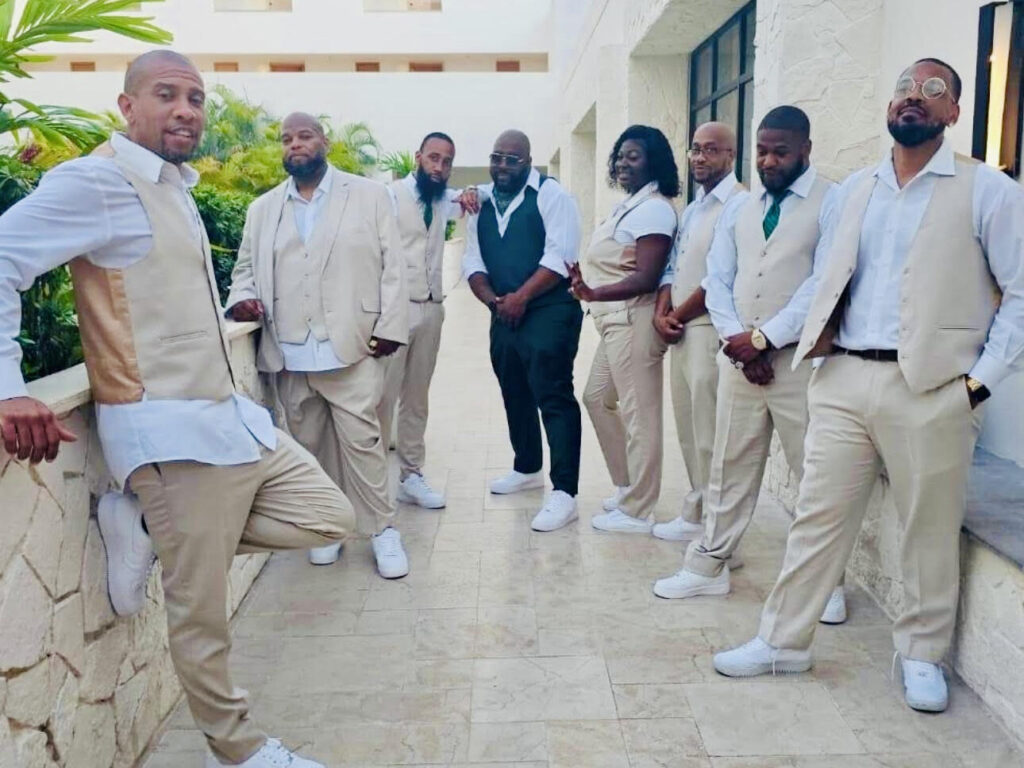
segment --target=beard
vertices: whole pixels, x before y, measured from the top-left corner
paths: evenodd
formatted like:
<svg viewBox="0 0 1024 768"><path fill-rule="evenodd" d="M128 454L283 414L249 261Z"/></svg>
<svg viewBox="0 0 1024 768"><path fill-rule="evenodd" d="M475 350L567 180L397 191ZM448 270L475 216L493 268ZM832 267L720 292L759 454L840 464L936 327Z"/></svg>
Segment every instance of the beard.
<svg viewBox="0 0 1024 768"><path fill-rule="evenodd" d="M944 123L929 123L923 122L901 123L897 120L887 121L888 131L894 140L902 146L910 148L916 147L941 135L946 127Z"/></svg>
<svg viewBox="0 0 1024 768"><path fill-rule="evenodd" d="M434 181L430 176L420 165L416 171L415 178L416 186L421 198L424 202L429 204L441 198L444 194L447 188L447 180Z"/></svg>
<svg viewBox="0 0 1024 768"><path fill-rule="evenodd" d="M325 153L319 153L308 159L292 161L284 159L282 164L286 172L291 176L299 180L305 180L314 178L325 170L326 163L326 157Z"/></svg>
<svg viewBox="0 0 1024 768"><path fill-rule="evenodd" d="M159 151L155 153L162 159L167 162L175 165L179 165L186 162L192 158L195 154L198 144L196 144L190 149L186 151L172 150L164 143L162 143Z"/></svg>

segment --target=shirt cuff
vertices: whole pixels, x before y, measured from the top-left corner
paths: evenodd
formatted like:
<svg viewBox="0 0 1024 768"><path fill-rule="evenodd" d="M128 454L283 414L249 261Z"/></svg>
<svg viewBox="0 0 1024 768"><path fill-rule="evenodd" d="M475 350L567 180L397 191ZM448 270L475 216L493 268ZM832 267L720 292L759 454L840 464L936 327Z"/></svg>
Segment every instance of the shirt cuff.
<svg viewBox="0 0 1024 768"><path fill-rule="evenodd" d="M730 337L744 332L745 330L741 323L731 321L723 328L718 328L716 325L716 329L722 339L726 339Z"/></svg>
<svg viewBox="0 0 1024 768"><path fill-rule="evenodd" d="M674 274L664 274L661 279L659 283L659 287L671 286L674 281Z"/></svg>
<svg viewBox="0 0 1024 768"><path fill-rule="evenodd" d="M540 260L539 265L548 269L564 278L568 278L568 270L564 262L561 258L548 254L544 254Z"/></svg>
<svg viewBox="0 0 1024 768"><path fill-rule="evenodd" d="M799 340L798 336L794 338L793 333L786 327L785 323L776 316L760 326L760 330L776 349L780 349L794 343Z"/></svg>
<svg viewBox="0 0 1024 768"><path fill-rule="evenodd" d="M20 370L20 363L15 363L14 367L6 364L0 366L0 400L4 400L19 397L23 397L28 396L28 391Z"/></svg>
<svg viewBox="0 0 1024 768"><path fill-rule="evenodd" d="M1012 368L988 352L984 352L969 373L970 377L978 380L991 391L1005 378L1012 372Z"/></svg>

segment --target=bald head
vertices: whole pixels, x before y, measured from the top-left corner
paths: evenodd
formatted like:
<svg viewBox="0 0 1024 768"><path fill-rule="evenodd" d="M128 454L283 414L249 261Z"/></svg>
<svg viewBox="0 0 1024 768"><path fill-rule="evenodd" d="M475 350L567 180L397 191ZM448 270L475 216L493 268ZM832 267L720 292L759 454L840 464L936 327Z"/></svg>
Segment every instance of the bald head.
<svg viewBox="0 0 1024 768"><path fill-rule="evenodd" d="M495 152L502 152L515 154L525 158L530 156L531 147L529 139L526 134L519 130L512 129L502 132L495 142L494 149Z"/></svg>
<svg viewBox="0 0 1024 768"><path fill-rule="evenodd" d="M736 151L736 138L734 130L728 125L720 122L708 122L699 126L694 133L689 154L689 162L691 175L694 181L702 186L705 192L709 192L734 170Z"/></svg>
<svg viewBox="0 0 1024 768"><path fill-rule="evenodd" d="M325 137L326 134L319 120L311 114L304 112L294 112L286 116L281 127L282 135L286 132L295 132L304 129L310 129L319 133L321 137Z"/></svg>
<svg viewBox="0 0 1024 768"><path fill-rule="evenodd" d="M490 159L490 174L497 192L503 194L514 194L524 187L531 171L530 142L526 134L518 130L510 129L501 133L495 142Z"/></svg>
<svg viewBox="0 0 1024 768"><path fill-rule="evenodd" d="M129 65L125 75L123 90L126 94L135 95L139 93L140 88L157 73L168 69L185 71L193 73L198 81L202 82L198 70L190 59L179 53L168 49L160 49L144 53L134 59Z"/></svg>
<svg viewBox="0 0 1024 768"><path fill-rule="evenodd" d="M282 162L286 172L294 178L301 191L306 188L315 188L323 177L327 169L327 154L329 150L329 142L323 127L318 119L309 113L301 112L293 112L282 121L280 137L282 148Z"/></svg>

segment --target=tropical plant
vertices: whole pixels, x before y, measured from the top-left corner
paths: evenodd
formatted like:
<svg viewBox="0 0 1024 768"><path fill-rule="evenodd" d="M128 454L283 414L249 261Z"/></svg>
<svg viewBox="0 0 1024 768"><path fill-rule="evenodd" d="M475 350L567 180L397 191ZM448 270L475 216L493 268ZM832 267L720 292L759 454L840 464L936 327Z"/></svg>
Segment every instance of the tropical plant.
<svg viewBox="0 0 1024 768"><path fill-rule="evenodd" d="M403 150L388 153L383 156L378 163L378 167L382 170L391 172L395 178L399 178L404 177L416 170L416 166L415 155L411 152Z"/></svg>
<svg viewBox="0 0 1024 768"><path fill-rule="evenodd" d="M193 196L210 240L215 275L222 303L226 299L230 282L230 278L242 237L247 210L254 197L251 193L221 189L204 182L193 189Z"/></svg>
<svg viewBox="0 0 1024 768"><path fill-rule="evenodd" d="M210 158L223 162L239 149L275 140L278 127L277 122L262 105L249 102L244 96L239 96L225 86L219 85L213 88L206 103L206 122L202 139L196 153L197 157Z"/></svg>
<svg viewBox="0 0 1024 768"><path fill-rule="evenodd" d="M339 131L330 130L329 135L333 144L342 143L352 151L359 165L365 170L371 169L378 164L380 153L380 146L366 122L355 122L343 125Z"/></svg>

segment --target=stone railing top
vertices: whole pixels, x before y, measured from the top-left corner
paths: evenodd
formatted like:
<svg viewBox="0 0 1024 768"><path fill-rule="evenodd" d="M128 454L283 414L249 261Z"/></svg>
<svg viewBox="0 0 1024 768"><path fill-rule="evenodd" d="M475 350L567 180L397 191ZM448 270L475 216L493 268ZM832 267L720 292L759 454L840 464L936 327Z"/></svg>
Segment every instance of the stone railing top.
<svg viewBox="0 0 1024 768"><path fill-rule="evenodd" d="M29 395L41 401L56 414L63 415L91 401L91 391L84 364L80 364L31 382L27 386ZM260 327L259 323L226 321L228 340L233 340L252 333Z"/></svg>
<svg viewBox="0 0 1024 768"><path fill-rule="evenodd" d="M1003 557L1024 568L1024 468L1011 461L997 457L981 448L976 453L971 471L964 530Z"/></svg>

